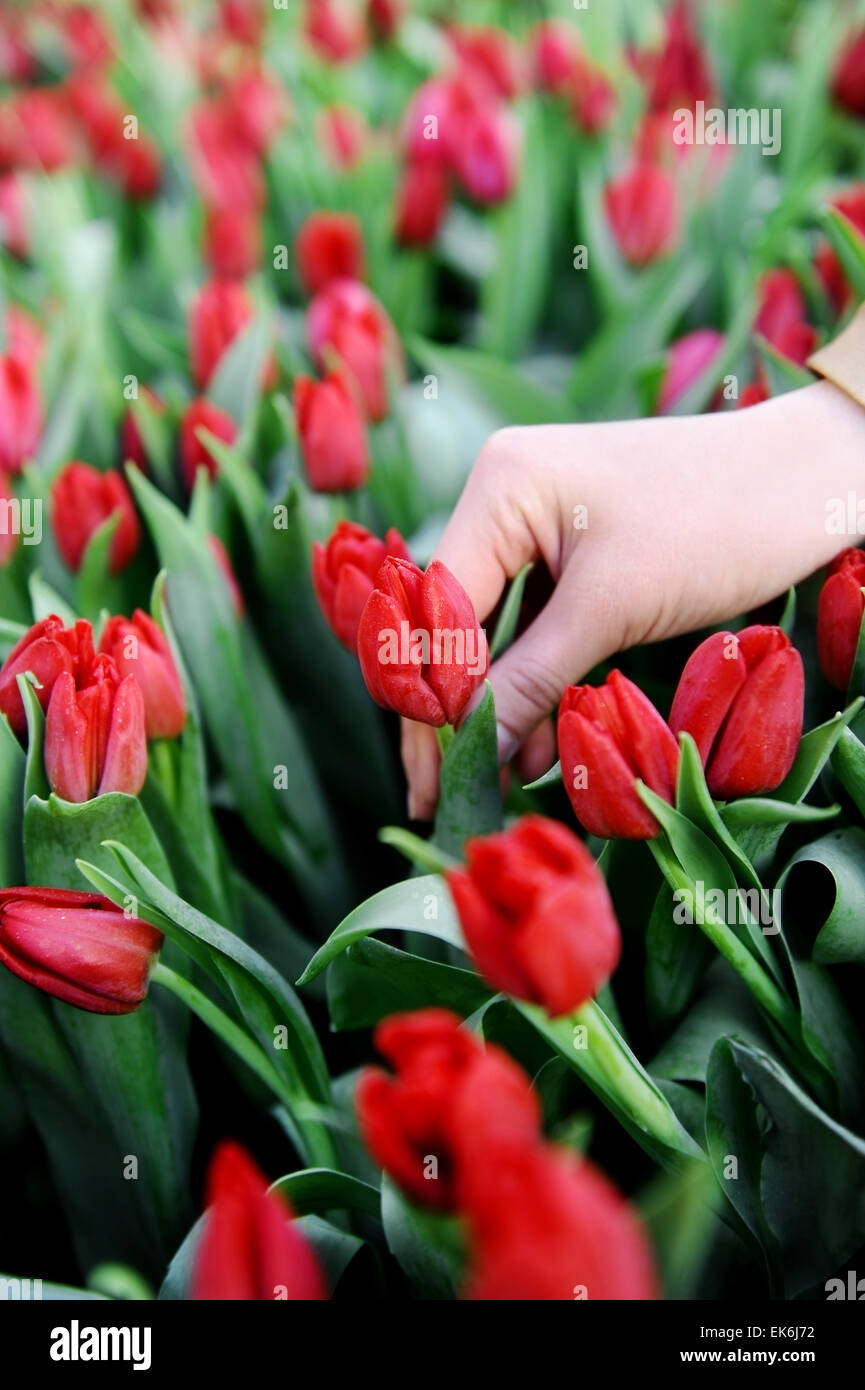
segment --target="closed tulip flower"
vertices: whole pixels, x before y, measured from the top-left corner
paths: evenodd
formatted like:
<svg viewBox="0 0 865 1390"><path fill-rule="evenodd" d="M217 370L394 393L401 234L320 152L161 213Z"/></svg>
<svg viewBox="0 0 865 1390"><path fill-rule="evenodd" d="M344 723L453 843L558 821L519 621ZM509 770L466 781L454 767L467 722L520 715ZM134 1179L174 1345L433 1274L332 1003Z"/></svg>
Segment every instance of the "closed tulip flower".
<svg viewBox="0 0 865 1390"><path fill-rule="evenodd" d="M393 709L405 717L435 726L456 722L488 670L488 651L485 633L479 625L470 599L451 572L440 561L433 561L425 573L408 561L391 557L384 561L362 613L358 630L358 653L362 674L372 697L383 707Z"/></svg>
<svg viewBox="0 0 865 1390"><path fill-rule="evenodd" d="M134 410L130 407L126 411L123 417L120 434L120 463L132 462L146 475L149 471L149 461L146 447ZM142 397L147 403L148 408L157 416L163 416L166 410L165 402L150 388L144 384L141 388Z"/></svg>
<svg viewBox="0 0 865 1390"><path fill-rule="evenodd" d="M323 152L331 164L340 169L351 170L360 162L369 145L369 129L363 115L352 108L335 106L323 109L319 114L316 123L316 135Z"/></svg>
<svg viewBox="0 0 865 1390"><path fill-rule="evenodd" d="M448 871L447 881L455 903L468 949L481 973L499 990L543 1006L553 1017L570 1013L596 994L615 969L621 951L620 933L604 878L583 842L568 828L550 819L529 815L507 831L466 841L466 869Z"/></svg>
<svg viewBox="0 0 865 1390"><path fill-rule="evenodd" d="M313 585L323 613L334 634L349 651L356 654L358 628L363 607L373 588L378 571L388 555L411 561L400 533L391 527L383 542L361 525L343 520L338 523L326 546L317 541L313 545L312 572Z"/></svg>
<svg viewBox="0 0 865 1390"><path fill-rule="evenodd" d="M505 201L512 193L517 179L520 151L520 132L514 118L504 105L497 103L485 103L472 107L460 116L451 154L453 172L469 196L480 204L490 205Z"/></svg>
<svg viewBox="0 0 865 1390"><path fill-rule="evenodd" d="M320 382L304 376L297 377L294 392L294 406L304 470L311 487L318 492L350 491L360 487L367 481L370 465L364 418L351 387L339 372L333 372Z"/></svg>
<svg viewBox="0 0 865 1390"><path fill-rule="evenodd" d="M442 1009L430 1008L386 1019L375 1029L375 1046L394 1068L395 1076L372 1067L363 1074L356 1090L356 1107L361 1134L376 1161L414 1202L441 1211L452 1211L459 1205L460 1171L482 1157L482 1167L492 1164L513 1147L533 1143L538 1133L541 1113L527 1076L505 1052L494 1046L483 1047L454 1014Z"/></svg>
<svg viewBox="0 0 865 1390"><path fill-rule="evenodd" d="M558 720L558 741L565 786L578 822L590 833L609 838L648 839L658 835L661 827L638 796L634 782L639 778L653 791L672 804L678 764L678 746L670 729L647 697L619 671L612 671L603 687L569 686L561 702Z"/></svg>
<svg viewBox="0 0 865 1390"><path fill-rule="evenodd" d="M307 318L307 332L310 351L319 370L328 369L327 348L336 355L354 378L358 386L368 418L372 421L382 420L389 412L388 378L401 376L404 372L402 349L392 322L381 304L362 283L351 280L331 281L310 305Z"/></svg>
<svg viewBox="0 0 865 1390"><path fill-rule="evenodd" d="M134 676L120 678L113 661L103 654L96 657L89 684L77 690L74 676L62 671L54 682L47 710L45 729L45 767L52 790L66 801L81 803L108 792L121 792L136 796L145 783L147 766L144 702L141 690Z"/></svg>
<svg viewBox="0 0 865 1390"><path fill-rule="evenodd" d="M688 732L694 739L706 772L707 785L713 796L726 799L772 791L783 781L793 764L803 730L804 676L801 657L781 628L755 625L735 634L723 632L713 634L695 649L682 672L670 713L670 725L675 733Z"/></svg>
<svg viewBox="0 0 865 1390"><path fill-rule="evenodd" d="M652 1300L659 1294L649 1240L636 1213L605 1176L586 1159L565 1152L550 1144L515 1146L491 1162L466 1165L462 1172L461 1192L470 1242L469 1278L463 1297L471 1300L494 1301Z"/></svg>
<svg viewBox="0 0 865 1390"><path fill-rule="evenodd" d="M341 279L360 280L364 269L364 256L362 230L358 219L352 214L320 212L309 217L300 229L295 242L295 251L298 273L304 292L314 296L333 280Z"/></svg>
<svg viewBox="0 0 865 1390"><path fill-rule="evenodd" d="M865 27L851 36L846 42L837 63L832 82L833 95L837 104L850 114L857 117L865 117Z"/></svg>
<svg viewBox="0 0 865 1390"><path fill-rule="evenodd" d="M577 38L575 28L561 21L547 20L536 25L531 34L532 67L535 84L542 90L552 93L560 93L568 87L574 76L577 48Z"/></svg>
<svg viewBox="0 0 865 1390"><path fill-rule="evenodd" d="M101 895L53 888L13 887L0 891L0 962L18 977L57 999L86 1011L106 1015L119 1015L133 1012L146 997L150 973L162 943L162 933L143 920L129 916Z"/></svg>
<svg viewBox="0 0 865 1390"><path fill-rule="evenodd" d="M95 531L113 515L119 514L119 520L112 538L109 554L109 567L112 574L120 573L130 562L137 551L140 538L140 529L132 498L124 478L115 470L101 471L85 463L72 461L60 472L51 487L51 523L56 544L64 563L75 573L79 569L89 542Z"/></svg>
<svg viewBox="0 0 865 1390"><path fill-rule="evenodd" d="M92 628L89 622L81 620L67 630L60 618L52 614L33 625L10 651L0 671L0 710L8 719L13 732L23 741L27 728L26 715L17 684L17 677L29 671L35 676L38 683L34 690L42 709L46 709L55 681L61 673L71 674L74 681L80 674L82 684L89 680L95 657Z"/></svg>
<svg viewBox="0 0 865 1390"><path fill-rule="evenodd" d="M688 0L677 0L666 13L666 31L664 44L659 53L637 57L637 66L646 81L650 111L664 114L680 106L693 108L698 99L711 104L715 91L715 83L707 53L694 26Z"/></svg>
<svg viewBox="0 0 865 1390"><path fill-rule="evenodd" d="M186 719L186 702L182 683L168 642L160 627L142 609L136 609L131 620L119 615L109 618L102 632L99 650L112 659L120 677L134 676L140 688L144 703L146 738L151 739L174 738L182 732Z"/></svg>
<svg viewBox="0 0 865 1390"><path fill-rule="evenodd" d="M268 1190L268 1182L246 1151L234 1141L224 1141L215 1152L207 1174L207 1209L202 1233L195 1252L191 1288L191 1299L211 1301L323 1300L327 1298L323 1277L314 1251L292 1219L292 1210L280 1196Z"/></svg>
<svg viewBox="0 0 865 1390"><path fill-rule="evenodd" d="M667 364L661 386L656 413L665 414L685 395L719 354L724 342L723 334L713 329L704 328L696 330L680 338L670 346L667 356Z"/></svg>
<svg viewBox="0 0 865 1390"><path fill-rule="evenodd" d="M42 406L33 364L19 355L7 354L0 357L0 467L9 473L18 473L26 461L35 455L43 425Z"/></svg>
<svg viewBox="0 0 865 1390"><path fill-rule="evenodd" d="M211 402L202 397L191 401L185 411L180 424L180 457L182 476L188 491L193 489L198 468L203 466L212 478L218 473L218 464L198 434L198 429L203 428L227 445L233 443L237 434L237 427L231 416Z"/></svg>
<svg viewBox="0 0 865 1390"><path fill-rule="evenodd" d="M817 331L807 322L805 301L795 276L785 268L767 272L762 278L759 287L760 297L758 310L754 325L754 332L762 336L784 356L802 366L817 344Z"/></svg>
<svg viewBox="0 0 865 1390"><path fill-rule="evenodd" d="M262 252L260 217L258 210L253 207L222 205L209 208L206 213L204 232L204 251L207 262L214 275L228 279L243 279L257 269L261 262Z"/></svg>
<svg viewBox="0 0 865 1390"><path fill-rule="evenodd" d="M658 165L642 162L607 185L604 191L604 202L608 221L622 256L632 266L641 267L667 254L675 243L678 227L678 201L673 177L666 169Z"/></svg>
<svg viewBox="0 0 865 1390"><path fill-rule="evenodd" d="M406 0L367 0L367 9L371 25L376 35L385 40L391 39L395 34L405 13L406 7Z"/></svg>
<svg viewBox="0 0 865 1390"><path fill-rule="evenodd" d="M840 554L831 565L819 597L817 615L817 644L820 667L827 680L837 689L845 691L850 681L865 604L865 551L851 547Z"/></svg>
<svg viewBox="0 0 865 1390"><path fill-rule="evenodd" d="M334 64L341 64L354 60L362 54L368 43L368 35L362 11L355 0L305 0L304 21L304 30L307 40L321 59Z"/></svg>
<svg viewBox="0 0 865 1390"><path fill-rule="evenodd" d="M436 163L412 161L404 167L398 191L395 223L396 236L402 244L424 248L435 241L447 213L450 200L450 186L446 171Z"/></svg>
<svg viewBox="0 0 865 1390"><path fill-rule="evenodd" d="M224 353L238 335L246 328L253 318L253 306L247 291L243 285L234 281L215 278L202 287L195 299L189 312L189 353L192 375L199 388L204 388L214 373Z"/></svg>

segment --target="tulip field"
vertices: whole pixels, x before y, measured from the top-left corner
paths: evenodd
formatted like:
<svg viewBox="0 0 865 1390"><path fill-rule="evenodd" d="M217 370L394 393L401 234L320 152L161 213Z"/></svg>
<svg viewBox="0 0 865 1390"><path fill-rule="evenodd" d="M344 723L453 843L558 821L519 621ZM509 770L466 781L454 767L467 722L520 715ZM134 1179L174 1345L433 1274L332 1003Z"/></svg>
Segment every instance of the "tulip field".
<svg viewBox="0 0 865 1390"><path fill-rule="evenodd" d="M253 0L34 0L0 4L0 1127L2 1296L114 1309L123 1301L617 1301L736 1306L724 1324L812 1323L815 1304L865 1299L865 513L843 461L865 458L865 392L833 384L825 346L862 328L865 293L865 5L857 0ZM99 1359L97 1330L74 1325L81 1343L52 1343L51 1359Z"/></svg>

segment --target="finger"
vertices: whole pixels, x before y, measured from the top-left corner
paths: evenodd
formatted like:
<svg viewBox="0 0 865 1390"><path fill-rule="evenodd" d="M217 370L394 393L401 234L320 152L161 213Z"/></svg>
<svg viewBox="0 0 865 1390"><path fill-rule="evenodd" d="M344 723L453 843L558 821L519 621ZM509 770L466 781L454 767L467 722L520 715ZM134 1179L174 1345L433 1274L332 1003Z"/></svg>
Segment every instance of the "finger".
<svg viewBox="0 0 865 1390"><path fill-rule="evenodd" d="M438 779L440 756L437 736L434 728L403 718L401 722L401 756L408 783L407 811L411 820L430 820L434 817L438 796Z"/></svg>
<svg viewBox="0 0 865 1390"><path fill-rule="evenodd" d="M516 754L515 765L518 775L523 783L533 782L543 775L553 764L557 756L557 744L554 722L550 719L546 719L531 731Z"/></svg>

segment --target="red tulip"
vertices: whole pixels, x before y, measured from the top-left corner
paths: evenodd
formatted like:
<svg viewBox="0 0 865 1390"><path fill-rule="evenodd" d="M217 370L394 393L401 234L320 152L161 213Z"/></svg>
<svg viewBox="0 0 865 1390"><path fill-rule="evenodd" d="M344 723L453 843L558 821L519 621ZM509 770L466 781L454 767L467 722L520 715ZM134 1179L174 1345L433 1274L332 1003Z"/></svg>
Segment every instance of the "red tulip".
<svg viewBox="0 0 865 1390"><path fill-rule="evenodd" d="M106 20L94 7L84 4L74 4L62 11L61 22L71 61L74 66L90 68L110 62L114 55L114 40Z"/></svg>
<svg viewBox="0 0 865 1390"><path fill-rule="evenodd" d="M865 604L865 550L850 548L841 553L833 562L819 596L817 616L817 644L820 667L827 680L837 689L845 691L850 682Z"/></svg>
<svg viewBox="0 0 865 1390"><path fill-rule="evenodd" d="M10 513L9 504L15 497L15 492L10 478L0 469L0 514L5 515L4 527L0 531L0 568L5 568L10 563L18 545L18 533L9 524Z"/></svg>
<svg viewBox="0 0 865 1390"><path fill-rule="evenodd" d="M245 605L244 598L228 553L222 541L218 536L212 534L207 537L208 546L216 562L226 586L236 616L239 620L243 618L245 613Z"/></svg>
<svg viewBox="0 0 865 1390"><path fill-rule="evenodd" d="M29 671L37 678L35 693L42 709L46 709L57 677L62 673L70 674L83 685L89 682L95 657L91 624L81 619L73 628L65 629L62 620L53 614L32 626L10 651L0 671L0 712L6 715L15 734L23 740L27 730L26 715L17 684L17 676Z"/></svg>
<svg viewBox="0 0 865 1390"><path fill-rule="evenodd" d="M290 1206L278 1195L269 1191L267 1181L243 1147L232 1141L222 1141L212 1160L207 1174L207 1208L204 1229L195 1252L191 1291L191 1299L213 1301L325 1300L327 1295L316 1255L293 1220Z"/></svg>
<svg viewBox="0 0 865 1390"><path fill-rule="evenodd" d="M403 18L406 6L406 0L367 0L367 7L370 24L379 37L386 40L391 39L395 34Z"/></svg>
<svg viewBox="0 0 865 1390"><path fill-rule="evenodd" d="M357 218L351 213L318 212L305 221L296 238L295 249L298 273L304 291L311 296L317 294L333 281L341 279L360 280L364 269L364 255L362 229Z"/></svg>
<svg viewBox="0 0 865 1390"><path fill-rule="evenodd" d="M485 1048L446 1010L431 1008L388 1018L375 1030L375 1047L395 1067L395 1077L373 1067L362 1075L355 1094L360 1131L376 1162L393 1178L413 1201L440 1211L453 1211L458 1205L462 1170L481 1160L480 1166L495 1165L510 1149L535 1142L541 1113L527 1076L504 1051L492 1045Z"/></svg>
<svg viewBox="0 0 865 1390"><path fill-rule="evenodd" d="M553 1016L568 1014L593 997L614 971L621 949L620 933L604 879L588 849L572 831L555 821L530 814L508 831L467 840L465 849L467 869L451 870L446 876L458 913L467 946L480 972L498 989L519 998L540 1004Z"/></svg>
<svg viewBox="0 0 865 1390"><path fill-rule="evenodd" d="M715 84L706 52L694 27L687 0L678 0L667 12L667 29L664 46L658 54L637 59L647 85L650 112L665 113L679 107L694 107L699 99L711 104L715 91Z"/></svg>
<svg viewBox="0 0 865 1390"><path fill-rule="evenodd" d="M744 408L764 402L770 398L770 393L765 383L761 378L743 387L739 401L739 408Z"/></svg>
<svg viewBox="0 0 865 1390"><path fill-rule="evenodd" d="M404 370L402 348L392 323L382 305L363 284L355 281L338 280L330 283L310 304L307 319L307 335L311 354L320 370L329 368L326 349L331 349L354 378L358 386L368 418L373 421L383 419L388 412L388 378L401 376Z"/></svg>
<svg viewBox="0 0 865 1390"><path fill-rule="evenodd" d="M207 263L214 275L227 279L242 279L257 269L261 262L262 252L260 217L257 209L251 207L222 205L209 208L205 215L204 247Z"/></svg>
<svg viewBox="0 0 865 1390"><path fill-rule="evenodd" d="M10 355L34 369L38 366L45 347L45 334L43 329L27 311L15 304L7 304L4 323L7 347Z"/></svg>
<svg viewBox="0 0 865 1390"><path fill-rule="evenodd" d="M120 463L132 462L146 475L149 471L149 461L146 448L135 413L132 408L128 408L123 416L120 435ZM142 398L146 401L149 409L158 416L164 415L166 408L165 402L149 387L145 385L141 389Z"/></svg>
<svg viewBox="0 0 865 1390"><path fill-rule="evenodd" d="M690 389L717 356L723 346L724 335L716 330L706 328L696 330L677 340L669 347L667 364L660 391L657 407L657 414L666 414Z"/></svg>
<svg viewBox="0 0 865 1390"><path fill-rule="evenodd" d="M326 546L317 541L313 545L312 570L313 585L324 616L336 636L349 651L356 654L358 628L363 607L373 588L377 573L388 555L410 561L408 551L399 532L391 527L383 542L359 524L343 520L338 523Z"/></svg>
<svg viewBox="0 0 865 1390"><path fill-rule="evenodd" d="M144 701L146 739L175 738L182 732L186 721L186 704L183 686L168 642L160 627L142 609L136 609L131 620L119 615L109 618L102 633L98 650L112 659L120 677L135 676Z"/></svg>
<svg viewBox="0 0 865 1390"><path fill-rule="evenodd" d="M162 933L143 920L129 916L101 895L53 888L11 887L0 891L0 962L19 978L68 1004L90 1012L107 1015L127 1014L135 1010L146 996L151 969L163 941Z"/></svg>
<svg viewBox="0 0 865 1390"><path fill-rule="evenodd" d="M451 572L440 561L433 561L425 573L408 561L389 556L383 563L360 619L357 642L361 670L369 692L378 703L410 719L436 726L456 722L486 674L488 662L486 635L477 622L471 600Z"/></svg>
<svg viewBox="0 0 865 1390"><path fill-rule="evenodd" d="M604 201L608 220L621 254L630 265L641 267L668 253L676 240L678 224L678 207L675 183L670 173L658 165L641 163L608 184L604 191Z"/></svg>
<svg viewBox="0 0 865 1390"><path fill-rule="evenodd" d="M417 88L410 102L403 121L402 139L408 159L414 163L434 163L444 166L450 166L457 136L460 112L466 102L473 100L469 95L470 89L465 83L461 86L454 81L433 77Z"/></svg>
<svg viewBox="0 0 865 1390"><path fill-rule="evenodd" d="M33 87L19 91L0 105L0 162L11 167L39 172L53 172L72 163L76 152L74 134L61 87Z"/></svg>
<svg viewBox="0 0 865 1390"><path fill-rule="evenodd" d="M531 34L531 44L534 79L537 86L543 90L553 93L563 92L570 84L574 76L578 42L576 32L572 26L558 20L546 20L536 25Z"/></svg>
<svg viewBox="0 0 865 1390"><path fill-rule="evenodd" d="M513 1147L488 1161L465 1166L461 1175L461 1193L467 1220L471 1248L470 1275L464 1298L486 1301L652 1300L659 1294L649 1241L635 1212L604 1175L587 1160L539 1143Z"/></svg>
<svg viewBox="0 0 865 1390"><path fill-rule="evenodd" d="M360 162L368 145L369 133L366 121L360 113L350 108L340 107L329 107L319 112L316 127L317 137L329 161L339 169L352 169Z"/></svg>
<svg viewBox="0 0 865 1390"><path fill-rule="evenodd" d="M240 73L223 86L222 95L223 108L239 136L257 156L263 158L278 138L289 114L288 97L282 85L271 75L257 66Z"/></svg>
<svg viewBox="0 0 865 1390"><path fill-rule="evenodd" d="M865 27L848 39L839 57L832 81L832 88L835 101L844 109L854 116L865 117Z"/></svg>
<svg viewBox="0 0 865 1390"><path fill-rule="evenodd" d="M774 791L791 769L799 744L803 726L804 676L801 656L780 628L755 625L735 635L728 632L715 633L698 646L685 665L673 701L669 723L675 734L685 731L693 736L706 772L706 781L713 796L724 799Z"/></svg>
<svg viewBox="0 0 865 1390"><path fill-rule="evenodd" d="M245 287L237 282L221 279L212 279L201 288L191 307L189 315L189 354L193 378L200 388L204 389L215 371L223 355L232 342L251 322L254 312L253 306Z"/></svg>
<svg viewBox="0 0 865 1390"><path fill-rule="evenodd" d="M225 34L239 44L251 47L257 46L263 40L265 25L265 14L260 0L219 0L219 24Z"/></svg>
<svg viewBox="0 0 865 1390"><path fill-rule="evenodd" d="M296 379L294 391L294 406L303 465L311 487L318 492L350 491L363 486L368 479L370 463L363 415L352 390L339 372L332 372L323 381L315 381L304 375Z"/></svg>
<svg viewBox="0 0 865 1390"><path fill-rule="evenodd" d="M0 468L9 473L18 473L25 462L35 454L43 428L42 406L33 366L18 356L8 354L0 357Z"/></svg>
<svg viewBox="0 0 865 1390"><path fill-rule="evenodd" d="M218 472L218 465L206 446L199 438L197 432L199 428L205 429L226 444L233 444L237 434L237 427L231 416L208 400L201 396L189 403L182 418L180 428L180 451L181 469L186 489L191 492L194 486L198 468L202 466L206 468L210 477L215 477Z"/></svg>
<svg viewBox="0 0 865 1390"><path fill-rule="evenodd" d="M80 803L109 792L123 792L136 797L144 784L147 772L147 754L143 695L134 676L119 677L113 662L106 655L98 655L94 664L90 683L77 690L74 676L64 670L56 677L48 705L45 728L45 767L52 790L66 801Z"/></svg>
<svg viewBox="0 0 865 1390"><path fill-rule="evenodd" d="M213 101L199 104L191 115L187 135L188 155L195 185L208 207L228 207L261 210L266 200L265 184L259 155L245 137L235 115L226 103Z"/></svg>
<svg viewBox="0 0 865 1390"><path fill-rule="evenodd" d="M760 302L753 330L762 336L783 355L802 365L816 346L816 330L806 322L806 306L796 278L790 270L779 269L766 272L759 284Z"/></svg>
<svg viewBox="0 0 865 1390"><path fill-rule="evenodd" d="M130 562L139 548L140 528L131 495L123 476L114 470L101 471L85 463L74 461L66 465L53 482L51 489L51 522L56 545L65 564L75 573L79 569L89 542L95 531L115 513L119 513L119 520L112 538L109 554L109 570L114 574L121 572Z"/></svg>
<svg viewBox="0 0 865 1390"><path fill-rule="evenodd" d="M603 72L592 64L582 55L578 53L575 67L572 106L573 115L577 123L585 133L592 135L606 128L615 109L616 103L615 89Z"/></svg>
<svg viewBox="0 0 865 1390"><path fill-rule="evenodd" d="M524 85L520 48L516 40L503 30L492 26L474 27L453 25L448 33L457 55L462 72L472 82L478 85L494 98L513 99Z"/></svg>
<svg viewBox="0 0 865 1390"><path fill-rule="evenodd" d="M590 833L609 838L654 838L661 827L637 794L634 781L639 778L654 792L672 804L678 765L678 746L670 729L647 697L619 671L613 670L602 687L572 686L566 690L559 709L558 742L566 790L577 819Z"/></svg>
<svg viewBox="0 0 865 1390"><path fill-rule="evenodd" d="M453 171L466 192L478 203L489 205L504 201L512 194L517 178L520 149L519 129L511 113L501 104L474 105L460 116L451 152Z"/></svg>
<svg viewBox="0 0 865 1390"><path fill-rule="evenodd" d="M363 16L354 0L306 0L304 15L304 31L307 39L320 58L331 63L340 64L354 60L362 54L368 44L368 36Z"/></svg>
<svg viewBox="0 0 865 1390"><path fill-rule="evenodd" d="M422 162L410 161L404 168L397 196L395 236L405 245L424 247L435 241L447 213L450 200L450 190L447 174L441 166L427 161Z"/></svg>

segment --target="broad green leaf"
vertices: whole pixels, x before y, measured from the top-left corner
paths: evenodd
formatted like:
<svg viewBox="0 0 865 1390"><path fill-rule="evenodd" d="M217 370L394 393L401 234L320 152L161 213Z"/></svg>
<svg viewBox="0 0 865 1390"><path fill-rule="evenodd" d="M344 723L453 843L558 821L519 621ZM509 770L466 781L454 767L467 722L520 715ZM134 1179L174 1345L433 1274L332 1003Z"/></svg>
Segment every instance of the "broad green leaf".
<svg viewBox="0 0 865 1390"><path fill-rule="evenodd" d="M447 1008L465 1017L471 1016L494 992L476 972L420 957L370 938L359 940L331 963L327 979L328 1004L332 1027L338 1031L372 1027L387 1016L430 1006Z"/></svg>
<svg viewBox="0 0 865 1390"><path fill-rule="evenodd" d="M497 748L495 710L492 688L487 680L482 700L456 732L442 760L439 783L439 800L435 823L434 841L443 851L461 858L465 840L471 836L486 834L500 829L502 824L501 790Z"/></svg>
<svg viewBox="0 0 865 1390"><path fill-rule="evenodd" d="M297 1216L312 1214L322 1215L329 1211L349 1211L375 1217L380 1215L380 1193L375 1187L346 1173L324 1168L317 1168L297 1171L275 1181L270 1189L286 1199Z"/></svg>
<svg viewBox="0 0 865 1390"><path fill-rule="evenodd" d="M524 375L517 366L485 353L462 347L441 346L416 337L410 337L407 346L412 356L425 370L443 377L450 373L484 398L504 421L511 424L526 425L572 421L576 412L568 402L541 388Z"/></svg>
<svg viewBox="0 0 865 1390"><path fill-rule="evenodd" d="M415 1296L427 1301L452 1300L456 1298L461 1284L464 1259L460 1230L454 1218L433 1213L409 1203L388 1177L382 1178L381 1201L382 1222L388 1246L415 1291Z"/></svg>

